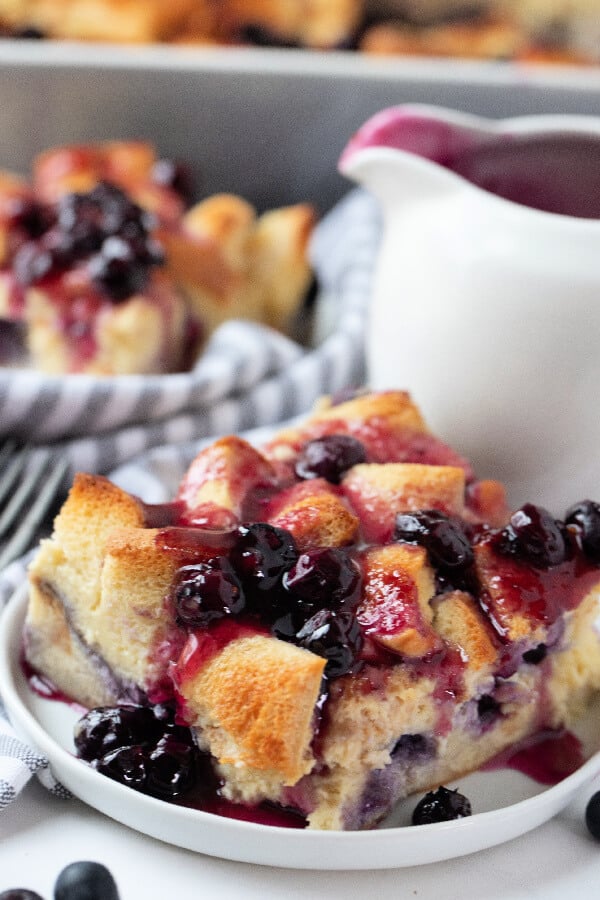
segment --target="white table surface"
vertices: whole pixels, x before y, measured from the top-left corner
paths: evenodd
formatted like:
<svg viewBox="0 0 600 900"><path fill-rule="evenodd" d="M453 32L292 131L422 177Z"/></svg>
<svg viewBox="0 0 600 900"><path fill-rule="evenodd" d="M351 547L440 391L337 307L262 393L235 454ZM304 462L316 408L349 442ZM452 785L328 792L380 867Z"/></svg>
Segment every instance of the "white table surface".
<svg viewBox="0 0 600 900"><path fill-rule="evenodd" d="M34 779L17 801L0 813L0 889L23 887L38 891L46 900L52 900L52 888L58 872L73 860L94 859L108 866L116 879L122 900L187 900L193 898L306 900L311 897L326 900L400 900L405 897L420 900L523 900L528 897L549 900L585 900L597 897L600 883L600 844L592 841L584 825L583 812L587 798L600 784L582 794L559 816L525 836L489 850L447 862L418 867L379 871L317 872L270 868L226 861L183 850L146 837L101 815L78 801L62 801L50 796Z"/></svg>

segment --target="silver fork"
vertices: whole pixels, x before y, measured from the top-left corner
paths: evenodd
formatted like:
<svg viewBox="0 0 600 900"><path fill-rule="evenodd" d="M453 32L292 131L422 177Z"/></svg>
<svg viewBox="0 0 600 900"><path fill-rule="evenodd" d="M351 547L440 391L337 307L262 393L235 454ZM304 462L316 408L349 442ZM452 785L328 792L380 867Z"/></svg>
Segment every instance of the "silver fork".
<svg viewBox="0 0 600 900"><path fill-rule="evenodd" d="M52 503L57 497L68 466L66 458L53 459L51 451L46 448L19 447L15 440L7 440L0 448L0 571L32 545Z"/></svg>

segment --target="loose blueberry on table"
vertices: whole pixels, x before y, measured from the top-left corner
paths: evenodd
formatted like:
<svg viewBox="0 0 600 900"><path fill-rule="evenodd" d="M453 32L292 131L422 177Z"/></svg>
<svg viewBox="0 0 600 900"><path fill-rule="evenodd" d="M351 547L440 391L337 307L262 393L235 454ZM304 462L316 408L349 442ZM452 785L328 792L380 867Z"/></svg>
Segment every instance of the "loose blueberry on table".
<svg viewBox="0 0 600 900"><path fill-rule="evenodd" d="M413 812L412 825L421 825L454 820L470 816L472 812L471 803L466 797L455 790L440 786L437 790L427 793L419 802Z"/></svg>
<svg viewBox="0 0 600 900"><path fill-rule="evenodd" d="M600 791L598 791L589 799L585 812L585 822L590 833L596 840L600 841Z"/></svg>
<svg viewBox="0 0 600 900"><path fill-rule="evenodd" d="M57 879L54 888L53 900L119 900L119 895L116 883L110 871L102 864L91 861L78 861L70 864L62 870ZM27 889L16 888L0 892L0 900L45 900L37 893Z"/></svg>
<svg viewBox="0 0 600 900"><path fill-rule="evenodd" d="M79 861L69 864L59 875L54 888L54 900L120 900L115 880L107 868L102 864L91 861Z"/></svg>

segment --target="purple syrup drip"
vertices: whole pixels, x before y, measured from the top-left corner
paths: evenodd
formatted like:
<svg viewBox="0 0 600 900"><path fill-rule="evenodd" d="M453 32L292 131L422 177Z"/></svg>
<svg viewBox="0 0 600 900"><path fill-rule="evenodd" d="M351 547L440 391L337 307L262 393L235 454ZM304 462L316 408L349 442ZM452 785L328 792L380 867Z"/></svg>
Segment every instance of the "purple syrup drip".
<svg viewBox="0 0 600 900"><path fill-rule="evenodd" d="M586 219L600 219L600 136L567 131L542 134L478 134L464 128L415 114L396 110L385 110L366 123L351 140L342 156L342 163L357 151L371 147L389 147L417 155L456 173L471 183L488 192L520 205L546 212Z"/></svg>

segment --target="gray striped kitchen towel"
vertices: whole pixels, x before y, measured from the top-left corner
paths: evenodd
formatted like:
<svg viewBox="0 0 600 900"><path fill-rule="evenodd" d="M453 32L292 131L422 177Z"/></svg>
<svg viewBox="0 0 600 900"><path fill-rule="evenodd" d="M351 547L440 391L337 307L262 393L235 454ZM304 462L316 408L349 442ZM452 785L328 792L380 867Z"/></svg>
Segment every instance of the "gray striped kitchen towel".
<svg viewBox="0 0 600 900"><path fill-rule="evenodd" d="M102 474L155 446L185 442L220 433L273 423L307 410L319 395L362 383L364 376L364 334L369 291L380 230L378 212L374 199L354 189L316 227L310 251L319 287L315 308L315 332L309 349L262 325L240 321L230 321L217 330L193 372L159 376L128 376L101 378L89 376L50 376L7 369L0 373L0 437L20 437L35 444L49 444L70 462L69 479L78 469Z"/></svg>
<svg viewBox="0 0 600 900"><path fill-rule="evenodd" d="M320 395L360 385L364 379L364 336L370 287L381 226L374 201L361 191L353 191L318 225L311 251L320 286L314 350L309 351L261 327L232 321L219 330L195 372L186 375L127 380L122 392L120 379L73 379L74 388L61 379L42 380L34 375L0 376L0 435L21 434L36 442L52 442L56 452L66 455L70 464L69 479L76 470L109 474L110 479L147 502L162 502L173 497L182 474L201 447L220 434L243 431L246 438L260 445L273 429L268 426L305 412ZM33 774L56 796L70 796L53 777L45 757L19 738L10 725L0 698L0 810L17 796ZM0 610L24 580L28 557L15 562L0 573Z"/></svg>

